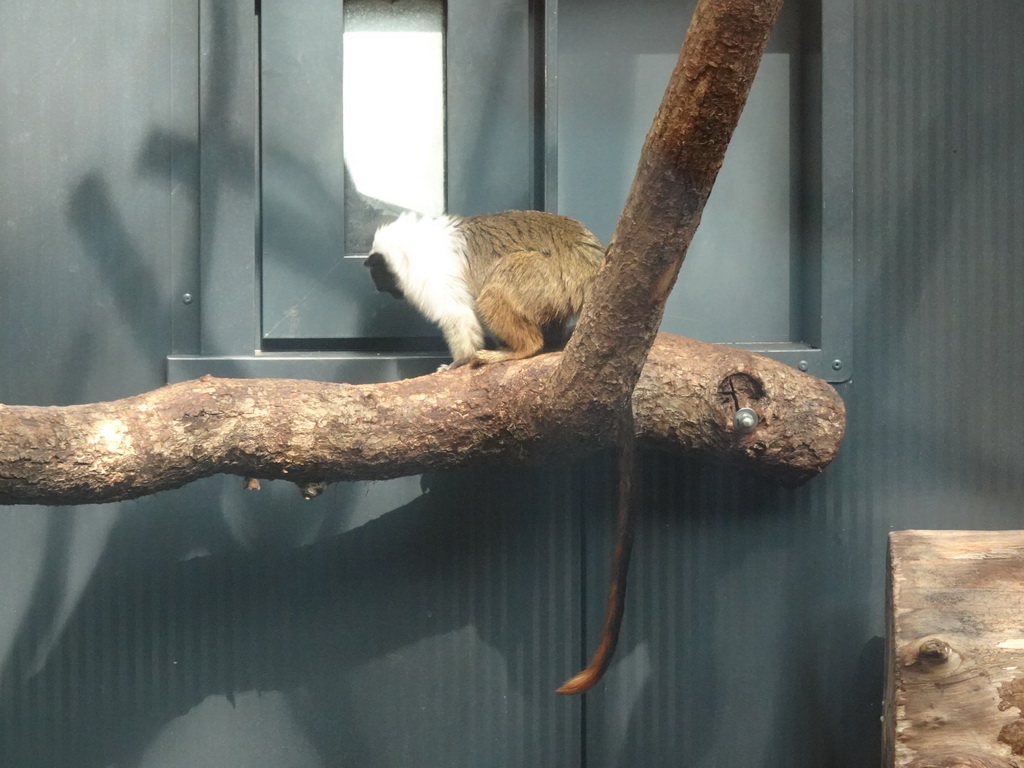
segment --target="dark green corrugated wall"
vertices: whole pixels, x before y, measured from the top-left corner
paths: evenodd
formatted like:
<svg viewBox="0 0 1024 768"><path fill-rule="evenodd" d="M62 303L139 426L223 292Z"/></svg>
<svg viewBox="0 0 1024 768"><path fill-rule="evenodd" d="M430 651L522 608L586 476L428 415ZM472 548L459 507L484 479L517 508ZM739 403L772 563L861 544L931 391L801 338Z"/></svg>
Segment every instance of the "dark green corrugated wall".
<svg viewBox="0 0 1024 768"><path fill-rule="evenodd" d="M856 767L875 764L879 748L885 535L892 528L1024 528L1024 414L1015 393L1024 375L1024 266L1024 6L1010 0L971 3L858 0L854 17L855 378L840 388L849 410L849 434L834 467L805 488L787 492L718 468L651 454L642 458L642 509L623 645L607 680L584 701L555 698L551 691L590 650L603 605L611 518L609 457L550 472L503 471L334 488L314 505L299 503L287 487L242 496L234 479L208 481L158 497L110 507L0 509L0 766L76 768L194 766L709 766L729 764ZM175 169L195 137L196 84L181 74L180 51L196 49L198 10L160 0L95 4L8 0L0 12L0 402L57 404L119 397L160 385L171 340L172 266L195 232Z"/></svg>

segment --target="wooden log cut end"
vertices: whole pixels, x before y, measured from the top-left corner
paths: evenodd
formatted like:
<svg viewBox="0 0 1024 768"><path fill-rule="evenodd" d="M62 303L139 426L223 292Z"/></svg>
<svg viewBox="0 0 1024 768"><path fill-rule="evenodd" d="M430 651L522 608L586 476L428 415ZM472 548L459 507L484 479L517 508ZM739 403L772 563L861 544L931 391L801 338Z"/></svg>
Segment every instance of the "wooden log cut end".
<svg viewBox="0 0 1024 768"><path fill-rule="evenodd" d="M885 765L902 768L1024 768L1024 628L1021 624L1019 607L1024 597L1024 531L903 531L890 534L886 613L888 630L884 727Z"/></svg>

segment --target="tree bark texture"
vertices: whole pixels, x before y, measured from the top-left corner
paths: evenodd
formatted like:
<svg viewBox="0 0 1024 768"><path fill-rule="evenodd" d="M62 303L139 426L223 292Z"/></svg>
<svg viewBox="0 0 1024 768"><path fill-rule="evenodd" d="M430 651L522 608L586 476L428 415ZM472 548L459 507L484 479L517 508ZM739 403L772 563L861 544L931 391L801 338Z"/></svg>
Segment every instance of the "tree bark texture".
<svg viewBox="0 0 1024 768"><path fill-rule="evenodd" d="M887 676L884 725L885 765L906 768L1019 768L1024 765L1024 626L1020 609L1024 596L1024 531L901 531L890 534L889 555Z"/></svg>
<svg viewBox="0 0 1024 768"><path fill-rule="evenodd" d="M198 379L117 401L64 407L0 406L0 504L44 504L97 503L139 497L219 473L292 481L302 486L317 482L389 478L480 463L559 463L578 458L610 442L614 433L596 425L587 438L560 427L538 432L533 404L543 400L560 352L472 371L468 368L390 383L354 386L297 380ZM649 446L734 464L792 485L819 473L837 453L845 422L842 402L828 384L769 359L743 351L660 334L633 399L638 439ZM737 407L752 407L761 419L753 433L738 432L732 424Z"/></svg>

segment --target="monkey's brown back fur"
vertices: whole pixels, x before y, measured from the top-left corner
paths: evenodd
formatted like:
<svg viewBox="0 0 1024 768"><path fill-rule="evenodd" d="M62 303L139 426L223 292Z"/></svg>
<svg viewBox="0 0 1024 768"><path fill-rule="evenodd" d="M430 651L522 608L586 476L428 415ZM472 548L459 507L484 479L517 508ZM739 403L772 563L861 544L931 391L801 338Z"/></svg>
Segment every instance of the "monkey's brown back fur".
<svg viewBox="0 0 1024 768"><path fill-rule="evenodd" d="M477 352L472 361L473 365L529 357L541 351L546 341L563 340L566 323L580 312L603 259L604 248L594 235L576 220L560 215L534 211L508 211L460 219L459 227L466 240L467 251L481 255L470 267L468 278L471 292L476 296L476 310L482 321L508 349Z"/></svg>

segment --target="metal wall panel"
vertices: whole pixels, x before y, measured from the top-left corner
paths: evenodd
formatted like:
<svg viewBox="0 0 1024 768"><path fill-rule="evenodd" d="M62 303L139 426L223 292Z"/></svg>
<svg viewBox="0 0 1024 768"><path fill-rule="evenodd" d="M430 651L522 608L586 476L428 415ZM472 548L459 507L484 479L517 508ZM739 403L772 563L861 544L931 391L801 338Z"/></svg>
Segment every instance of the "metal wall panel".
<svg viewBox="0 0 1024 768"><path fill-rule="evenodd" d="M587 707L587 766L712 766L716 765L861 766L878 764L883 661L885 538L888 530L908 528L1019 528L1024 526L1024 414L1003 391L1024 374L1024 301L1024 78L1024 5L998 0L974 4L860 0L855 12L856 257L854 354L858 362L854 381L838 387L848 407L848 433L839 457L823 476L795 492L768 487L753 478L666 457L645 456L642 510L626 613L626 639L605 690L590 695ZM612 522L586 519L597 526L587 541L588 631L599 628Z"/></svg>
<svg viewBox="0 0 1024 768"><path fill-rule="evenodd" d="M200 324L199 342L188 349L177 347L174 352L210 354L251 354L259 347L256 242L257 223L256 126L257 94L254 60L257 42L255 4L249 0L200 0L198 26L199 57L199 99L190 107L198 122L198 140L192 147L199 165L199 258L175 265L178 270L195 273L197 285L187 294L175 293L172 304L176 319Z"/></svg>
<svg viewBox="0 0 1024 768"><path fill-rule="evenodd" d="M86 768L227 765L255 767L573 765L581 751L581 702L550 693L580 659L579 472L568 470L473 473L336 486L314 503L304 503L291 485L272 482L257 494L242 493L238 478L217 478L136 502L95 507L0 509L0 766ZM0 403L62 404L118 398L162 385L168 353L249 354L255 349L253 124L255 27L252 4L214 0L186 6L161 0L80 5L67 0L0 2L0 314Z"/></svg>
<svg viewBox="0 0 1024 768"><path fill-rule="evenodd" d="M832 382L846 381L854 371L851 350L853 76L850 4L826 0L801 0L784 4L686 260L686 269L667 301L661 329L713 342L740 344ZM639 3L561 1L558 16L559 210L587 222L600 237L609 238L630 186L641 147L678 56L679 44L695 4L649 0Z"/></svg>
<svg viewBox="0 0 1024 768"><path fill-rule="evenodd" d="M341 766L516 766L577 764L581 748L581 702L552 694L579 659L579 560L567 546L579 532L579 473L560 470L460 473L396 483L354 484L330 488L313 509L285 486L242 497L241 481L202 483L189 494L169 494L120 516L94 569L80 575L73 607L51 637L49 615L59 600L70 547L84 544L55 521L37 550L48 556L28 616L23 619L0 686L0 763L21 768L232 765L253 768Z"/></svg>
<svg viewBox="0 0 1024 768"><path fill-rule="evenodd" d="M0 307L5 327L0 336L0 401L61 404L92 396L117 397L161 384L164 376L160 357L170 330L166 280L169 248L193 249L188 234L194 231L194 207L187 200L191 172L186 145L195 146L195 74L194 15L154 3L142 8L121 1L102 8L51 0L37 3L11 0L0 4L0 167ZM110 45L112 39L132 40L134 44ZM130 362L108 365L120 355Z"/></svg>
<svg viewBox="0 0 1024 768"><path fill-rule="evenodd" d="M334 2L301 5L277 0L263 3L261 24L262 202L262 338L272 340L317 339L321 348L359 349L368 346L382 352L413 348L437 351L445 347L436 326L424 320L408 304L376 292L362 264L368 233L346 236L343 217L364 225L388 220L403 209L393 200L381 200L359 193L346 177L342 136L341 51L341 4ZM541 58L535 49L545 19L519 0L447 0L445 4L444 73L447 211L460 216L541 205L543 179L535 141L543 83L535 74ZM378 114L365 114L365 121L379 120Z"/></svg>
<svg viewBox="0 0 1024 768"><path fill-rule="evenodd" d="M849 411L849 434L835 465L805 488L788 492L726 470L651 454L642 457L642 511L622 649L605 682L582 702L555 697L550 690L591 651L603 604L611 523L608 456L565 470L457 474L429 479L340 486L308 505L284 484L243 496L235 479L216 479L134 503L75 509L0 509L0 764L22 766L330 766L463 765L712 766L718 764L860 767L878 762L886 532L894 528L1021 528L1024 490L1024 413L1011 394L1023 374L1024 208L1024 6L1010 0L974 3L861 0L855 5L856 380L840 387ZM171 270L198 239L223 235L196 230L198 87L210 94L211 82L186 75L199 45L199 10L157 0L80 5L65 0L0 2L0 289L0 402L55 404L121 397L163 382L165 355L194 332L178 295L188 279ZM205 179L243 197L222 202L210 225L250 193L227 174ZM226 313L205 351L226 354L235 334ZM240 155L224 155L223 173L246 168ZM225 237L216 269L233 270ZM244 296L224 299L224 308L254 306Z"/></svg>

